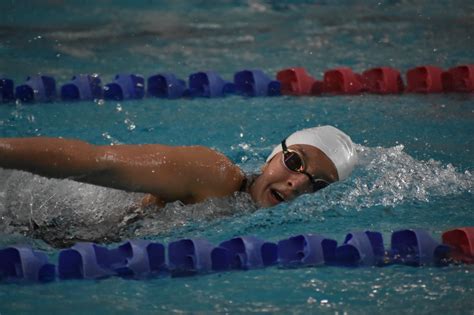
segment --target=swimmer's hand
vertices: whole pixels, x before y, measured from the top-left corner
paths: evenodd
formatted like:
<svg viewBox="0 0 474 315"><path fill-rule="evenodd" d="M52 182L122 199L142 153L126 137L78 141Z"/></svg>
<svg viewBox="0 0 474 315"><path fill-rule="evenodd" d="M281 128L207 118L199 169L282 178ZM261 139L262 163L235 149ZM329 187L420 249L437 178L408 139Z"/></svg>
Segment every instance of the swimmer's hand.
<svg viewBox="0 0 474 315"><path fill-rule="evenodd" d="M239 168L223 155L211 149L202 146L174 147L156 144L130 145L98 146L81 141L68 139L37 137L39 138L24 138L0 139L0 167L27 171L47 177L60 178L67 178L82 182L135 192L151 193L165 203L178 200L187 203L199 202L211 197L217 197L228 196L239 189L244 178L243 174Z"/></svg>

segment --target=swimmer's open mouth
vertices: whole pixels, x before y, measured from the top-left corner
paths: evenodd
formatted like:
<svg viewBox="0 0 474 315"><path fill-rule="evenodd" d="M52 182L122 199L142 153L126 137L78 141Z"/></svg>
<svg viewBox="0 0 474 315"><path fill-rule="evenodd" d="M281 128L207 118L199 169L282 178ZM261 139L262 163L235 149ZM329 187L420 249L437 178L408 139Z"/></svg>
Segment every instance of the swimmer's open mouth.
<svg viewBox="0 0 474 315"><path fill-rule="evenodd" d="M279 192L273 189L270 190L270 191L273 197L280 202L284 202L285 200L283 195Z"/></svg>

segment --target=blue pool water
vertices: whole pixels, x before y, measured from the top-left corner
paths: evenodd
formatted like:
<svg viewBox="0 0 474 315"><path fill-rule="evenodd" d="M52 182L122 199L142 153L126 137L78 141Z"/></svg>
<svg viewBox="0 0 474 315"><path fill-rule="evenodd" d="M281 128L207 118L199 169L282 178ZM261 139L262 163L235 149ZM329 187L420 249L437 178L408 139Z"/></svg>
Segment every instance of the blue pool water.
<svg viewBox="0 0 474 315"><path fill-rule="evenodd" d="M216 243L238 235L254 235L272 241L307 232L320 233L341 242L348 231L371 229L383 233L388 248L390 233L401 228L424 228L437 238L447 229L460 226L474 226L473 204L474 98L472 94L428 95L244 98L162 100L149 98L137 101L0 105L0 137L43 135L79 138L96 144L127 143L161 143L175 145L204 144L224 153L248 173L257 172L274 145L291 132L304 127L332 124L347 132L359 146L360 162L352 177L322 191L270 209L256 209L245 195L188 206L174 202L161 211L139 214L124 211L142 196L68 181L51 180L21 172L0 170L0 247L25 242L46 251L54 262L59 251L44 241L85 238L116 242L129 238L146 238L165 243L184 237L204 237ZM445 68L473 62L474 5L467 1L379 1L355 3L347 1L250 1L191 2L187 1L95 1L95 5L57 1L4 1L0 3L0 72L21 83L28 74L49 73L63 83L76 73L99 73L106 83L119 72L134 72L147 76L167 70L185 79L192 72L213 69L229 80L234 72L246 68L260 68L272 76L285 67L302 66L319 79L325 70L338 66L348 66L359 72L376 66L390 65L403 72L417 65L432 64ZM474 307L474 270L472 266L424 267L391 266L383 268L337 268L333 267L239 271L184 278L158 278L140 282L113 278L100 281L60 281L44 285L1 284L0 288L0 313L111 313L249 313L306 314L427 313L471 314ZM34 234L29 227L33 221L39 226Z"/></svg>

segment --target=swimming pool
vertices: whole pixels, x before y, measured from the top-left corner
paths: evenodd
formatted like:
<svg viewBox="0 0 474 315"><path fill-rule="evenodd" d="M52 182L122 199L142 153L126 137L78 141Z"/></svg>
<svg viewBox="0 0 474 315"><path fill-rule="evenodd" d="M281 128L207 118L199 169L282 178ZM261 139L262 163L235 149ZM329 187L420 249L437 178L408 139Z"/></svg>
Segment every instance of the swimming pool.
<svg viewBox="0 0 474 315"><path fill-rule="evenodd" d="M202 144L223 152L247 172L256 172L275 144L296 129L331 123L345 131L359 145L360 165L348 180L274 208L256 210L244 195L187 207L177 203L132 222L124 221L123 206L134 202L138 196L66 181L48 180L23 173L0 170L0 208L3 212L0 248L21 241L47 251L54 261L58 251L37 238L19 236L31 219L47 227L39 236L52 238L62 231L68 236L104 237L102 229L92 224L97 221L113 227L105 237L146 238L166 243L184 237L204 237L216 243L238 235L257 235L272 242L303 232L318 232L341 242L348 231L369 229L382 232L387 246L392 231L409 227L426 228L434 237L455 226L474 226L473 201L474 102L472 94L393 95L389 96L368 95L327 97L302 97L191 99L165 100L148 98L137 101L0 105L0 137L46 135L78 138L98 144L121 143L164 143L174 145ZM0 3L0 55L0 72L21 83L27 75L38 72L49 73L63 83L76 73L100 73L104 81L110 81L116 73L133 72L148 76L160 71L170 71L183 78L196 71L213 69L229 80L234 72L246 68L259 68L272 75L285 67L302 66L319 79L325 70L346 65L359 72L380 65L389 65L403 71L418 65L432 64L445 68L472 62L473 5L463 1L436 4L426 1L380 1L369 4L350 4L343 0L329 3L308 1L227 1L219 3L176 1L165 4L152 1L100 1L92 6L54 2L40 4L12 1ZM66 281L40 285L0 285L0 313L58 312L123 313L350 313L469 313L473 308L473 266L423 267L392 266L384 268L340 268L332 267L289 269L269 268L244 272L228 272L188 278L161 278L136 282L113 277L102 281Z"/></svg>

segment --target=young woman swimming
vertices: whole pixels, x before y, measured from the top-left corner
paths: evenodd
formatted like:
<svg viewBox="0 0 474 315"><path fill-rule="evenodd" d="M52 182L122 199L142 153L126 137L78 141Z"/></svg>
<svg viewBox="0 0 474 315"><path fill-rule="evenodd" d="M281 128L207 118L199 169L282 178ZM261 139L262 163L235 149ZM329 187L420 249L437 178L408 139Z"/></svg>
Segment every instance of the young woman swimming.
<svg viewBox="0 0 474 315"><path fill-rule="evenodd" d="M179 200L184 203L197 203L213 197L222 197L231 195L237 191L246 191L260 207L269 207L285 201L289 201L302 194L315 192L338 180L343 180L350 175L357 160L355 146L348 135L333 126L321 126L298 131L292 134L275 147L263 166L261 174L250 178L245 176L241 169L220 153L204 146L169 146L157 144L98 146L78 140L40 137L32 138L0 138L0 167L21 170L52 178L67 178L81 182L134 192L149 193L143 201L143 205L155 204L162 207L166 203Z"/></svg>

